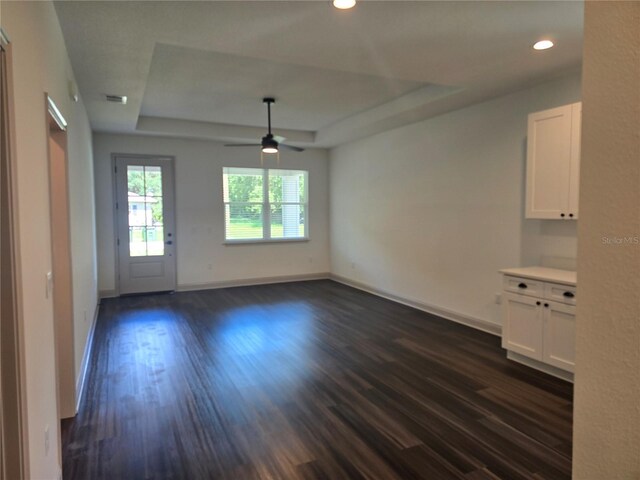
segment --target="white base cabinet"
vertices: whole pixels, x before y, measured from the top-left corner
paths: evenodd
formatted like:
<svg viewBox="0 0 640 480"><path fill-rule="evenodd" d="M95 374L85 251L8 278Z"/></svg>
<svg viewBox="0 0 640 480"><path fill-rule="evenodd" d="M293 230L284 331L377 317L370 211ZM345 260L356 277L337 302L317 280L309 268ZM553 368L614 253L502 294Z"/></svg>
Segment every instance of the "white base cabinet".
<svg viewBox="0 0 640 480"><path fill-rule="evenodd" d="M574 285L559 284L531 278L504 275L502 347L507 350L568 372L573 372L575 363L575 311L576 289Z"/></svg>

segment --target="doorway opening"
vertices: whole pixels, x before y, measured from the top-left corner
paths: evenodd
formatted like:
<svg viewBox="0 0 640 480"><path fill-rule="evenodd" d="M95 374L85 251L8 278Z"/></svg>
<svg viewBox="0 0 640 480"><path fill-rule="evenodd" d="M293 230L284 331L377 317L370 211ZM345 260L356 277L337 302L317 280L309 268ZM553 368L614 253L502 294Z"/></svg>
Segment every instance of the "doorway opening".
<svg viewBox="0 0 640 480"><path fill-rule="evenodd" d="M68 189L67 138L67 124L52 98L46 95L47 115L49 172L52 260L53 286L52 293L54 320L58 406L58 414L60 419L76 416L73 312L72 261L70 226L71 222L70 215Z"/></svg>

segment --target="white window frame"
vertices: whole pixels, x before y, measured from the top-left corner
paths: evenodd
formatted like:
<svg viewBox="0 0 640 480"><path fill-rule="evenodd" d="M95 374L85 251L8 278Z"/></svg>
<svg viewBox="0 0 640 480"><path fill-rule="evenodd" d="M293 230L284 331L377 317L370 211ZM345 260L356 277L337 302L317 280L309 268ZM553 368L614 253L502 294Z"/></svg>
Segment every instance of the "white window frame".
<svg viewBox="0 0 640 480"><path fill-rule="evenodd" d="M224 240L223 244L244 244L267 243L306 242L309 240L309 171L304 169L278 168L271 169L267 168L241 167L230 167L224 166L222 172L223 190L223 194ZM270 171L287 171L304 172L305 176L305 202L285 202L273 203L276 205L301 205L304 209L304 236L300 237L286 238L271 238L271 210L270 208L272 204L269 200L269 187ZM227 202L224 198L224 177L226 169L236 169L253 170L257 173L262 171L263 185L263 202ZM226 209L227 205L241 205L239 204L254 205L262 204L263 238L243 239L227 239L227 232Z"/></svg>

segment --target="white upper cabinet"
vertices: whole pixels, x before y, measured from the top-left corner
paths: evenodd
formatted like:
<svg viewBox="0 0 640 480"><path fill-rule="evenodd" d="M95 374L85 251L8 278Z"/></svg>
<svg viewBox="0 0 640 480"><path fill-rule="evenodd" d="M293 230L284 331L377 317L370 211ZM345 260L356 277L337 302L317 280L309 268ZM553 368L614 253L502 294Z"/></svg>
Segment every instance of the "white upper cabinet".
<svg viewBox="0 0 640 480"><path fill-rule="evenodd" d="M528 118L526 202L526 218L549 219L578 219L578 213L581 112L581 102L530 114Z"/></svg>

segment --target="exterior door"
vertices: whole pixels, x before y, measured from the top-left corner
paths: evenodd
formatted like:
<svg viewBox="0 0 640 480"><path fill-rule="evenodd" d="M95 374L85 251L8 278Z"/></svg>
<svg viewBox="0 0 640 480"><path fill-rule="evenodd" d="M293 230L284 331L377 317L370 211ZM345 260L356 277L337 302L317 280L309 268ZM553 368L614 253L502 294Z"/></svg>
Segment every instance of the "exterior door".
<svg viewBox="0 0 640 480"><path fill-rule="evenodd" d="M122 155L115 157L117 242L118 262L119 294L125 294L167 291L174 291L176 286L174 189L173 172L173 159L165 157L143 157Z"/></svg>

